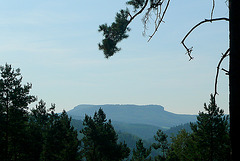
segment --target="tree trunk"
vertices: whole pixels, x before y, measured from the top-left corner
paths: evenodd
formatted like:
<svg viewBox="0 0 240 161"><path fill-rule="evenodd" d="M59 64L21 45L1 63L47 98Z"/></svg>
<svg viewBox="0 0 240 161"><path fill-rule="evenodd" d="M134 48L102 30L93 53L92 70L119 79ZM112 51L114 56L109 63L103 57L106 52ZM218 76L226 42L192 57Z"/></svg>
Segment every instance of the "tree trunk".
<svg viewBox="0 0 240 161"><path fill-rule="evenodd" d="M8 155L9 151L8 153L9 145L9 101L8 100L9 96L8 98L9 95L7 90L6 95L6 134L5 138L6 142L6 150L5 148L6 151L5 156L6 154L5 159L6 161L10 160L8 158L10 157Z"/></svg>
<svg viewBox="0 0 240 161"><path fill-rule="evenodd" d="M239 118L238 120L238 118L240 114L240 0L229 0L229 15L230 21L229 25L230 33L230 54L229 85L229 89L230 93L229 98L230 123L230 135L231 139L232 155L232 160L236 160L239 155L237 149L240 143Z"/></svg>

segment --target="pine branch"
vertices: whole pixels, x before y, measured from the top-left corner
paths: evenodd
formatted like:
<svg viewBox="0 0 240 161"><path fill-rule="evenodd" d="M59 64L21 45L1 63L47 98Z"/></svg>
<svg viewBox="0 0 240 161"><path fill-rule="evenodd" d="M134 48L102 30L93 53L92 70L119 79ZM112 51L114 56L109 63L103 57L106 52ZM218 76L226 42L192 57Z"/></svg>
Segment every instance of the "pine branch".
<svg viewBox="0 0 240 161"><path fill-rule="evenodd" d="M145 4L144 5L141 9L141 10L138 11L135 15L131 16L130 17L130 19L127 25L128 26L135 18L137 16L143 12L147 5L149 0L146 0ZM130 15L130 13L128 14Z"/></svg>

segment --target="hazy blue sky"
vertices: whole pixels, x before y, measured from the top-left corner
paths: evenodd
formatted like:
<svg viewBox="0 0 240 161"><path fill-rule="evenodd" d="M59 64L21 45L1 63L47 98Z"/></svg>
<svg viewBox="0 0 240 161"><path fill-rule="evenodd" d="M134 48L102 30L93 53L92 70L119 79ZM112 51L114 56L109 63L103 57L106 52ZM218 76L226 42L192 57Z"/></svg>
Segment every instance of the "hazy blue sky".
<svg viewBox="0 0 240 161"><path fill-rule="evenodd" d="M98 50L97 43L101 41L102 35L97 31L99 25L106 22L111 23L114 19L116 11L126 7L124 0L103 0L99 1L79 0L43 0L39 1L27 0L6 0L0 2L0 64L3 65L7 62L15 68L20 68L25 81L33 84L32 94L46 101L48 105L56 102L57 113L63 109L68 110L79 104L158 104L164 106L166 110L177 113L196 114L203 109L203 102L209 103L210 93L214 93L214 82L217 64L223 52L228 49L228 25L225 21L206 24L195 30L186 42L190 46L194 46L193 51L194 60L189 62L185 50L180 43L185 34L198 22L210 17L211 5L212 0L172 0L165 18L165 23L161 24L159 30L153 39L147 44L148 37L142 36L143 26L141 21L142 15L130 25L131 30L129 38L120 43L122 51L109 59L105 59L102 52ZM228 77L221 71L219 82L219 95L217 99L218 105L228 113ZM228 9L224 0L216 2L214 17L228 17ZM228 60L224 61L223 67L228 68ZM147 34L151 34L151 23Z"/></svg>

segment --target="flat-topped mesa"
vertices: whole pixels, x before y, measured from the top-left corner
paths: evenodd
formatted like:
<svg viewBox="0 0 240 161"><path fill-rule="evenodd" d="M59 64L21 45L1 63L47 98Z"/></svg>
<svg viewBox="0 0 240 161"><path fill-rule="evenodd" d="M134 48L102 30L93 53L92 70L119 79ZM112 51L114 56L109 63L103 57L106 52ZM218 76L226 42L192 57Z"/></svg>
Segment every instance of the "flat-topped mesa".
<svg viewBox="0 0 240 161"><path fill-rule="evenodd" d="M93 116L95 112L99 110L99 108L102 108L107 117L107 119L111 119L114 122L121 122L135 124L143 124L169 128L171 127L190 122L194 122L196 121L196 117L195 115L191 115L175 114L164 110L164 107L160 105L145 105L123 104L115 104L95 105L84 104L76 106L73 110L68 111L69 116L71 116L74 118L78 118L83 119L86 115Z"/></svg>

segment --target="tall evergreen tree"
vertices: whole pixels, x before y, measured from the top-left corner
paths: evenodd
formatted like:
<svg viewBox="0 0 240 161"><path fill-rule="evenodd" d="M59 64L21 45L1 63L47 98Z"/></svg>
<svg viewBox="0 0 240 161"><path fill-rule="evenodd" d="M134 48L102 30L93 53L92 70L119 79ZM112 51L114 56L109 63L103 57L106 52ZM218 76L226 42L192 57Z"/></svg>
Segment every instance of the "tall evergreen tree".
<svg viewBox="0 0 240 161"><path fill-rule="evenodd" d="M167 154L167 161L200 161L201 159L200 155L198 151L199 151L197 147L196 141L193 139L193 135L190 133L189 133L184 129L183 129L178 132L177 136L173 136L172 139L169 151Z"/></svg>
<svg viewBox="0 0 240 161"><path fill-rule="evenodd" d="M77 132L70 124L71 120L64 110L61 115L54 113L55 106L53 104L51 108L46 109L46 104L41 100L34 110L33 108L29 114L28 109L28 105L36 100L36 97L29 94L32 85L28 83L26 85L22 85L22 77L19 69L14 70L10 65L6 64L5 66L0 68L0 76L1 74L0 83L0 160L7 161L35 161L39 160L54 161L56 160L61 161L71 161L80 160L79 156L79 141L77 137Z"/></svg>
<svg viewBox="0 0 240 161"><path fill-rule="evenodd" d="M143 146L143 144L142 139L139 139L136 143L136 149L133 150L133 155L131 161L151 161L151 157L149 156L151 152L151 147L148 149Z"/></svg>
<svg viewBox="0 0 240 161"><path fill-rule="evenodd" d="M25 151L26 147L25 147L27 139L28 139L27 132L28 116L27 118L28 112L27 114L28 105L36 100L36 97L29 94L32 85L28 83L26 85L22 85L22 77L19 69L13 69L11 65L5 64L5 66L0 67L0 76L1 74L0 83L0 121L1 121L0 125L0 129L2 137L0 143L0 160L27 160L27 151Z"/></svg>
<svg viewBox="0 0 240 161"><path fill-rule="evenodd" d="M228 117L224 115L224 111L219 108L216 103L213 95L211 95L210 102L208 107L205 102L204 106L205 112L199 112L196 123L190 123L193 133L189 133L184 130L180 131L177 136L172 138L172 143L170 146L170 150L168 154L167 160L172 161L178 161L176 160L183 161L189 160L203 161L201 160L208 161L220 161L224 160L225 161L230 160L230 146L229 125L229 121Z"/></svg>
<svg viewBox="0 0 240 161"><path fill-rule="evenodd" d="M215 101L215 99L213 95L211 95L210 103L208 106L204 103L204 108L206 112L200 112L198 117L197 115L197 120L196 124L191 124L191 127L193 131L194 139L196 140L198 149L202 160L211 160L209 161L218 160L228 160L230 156L230 148L229 127L229 121L227 116L224 116L224 111L218 107Z"/></svg>
<svg viewBox="0 0 240 161"><path fill-rule="evenodd" d="M70 125L71 119L69 119L67 114L64 110L60 115L53 113L50 116L49 125L47 130L47 134L44 139L45 143L44 141L45 146L43 150L45 155L42 155L42 158L44 158L44 160L48 160L69 161L74 161L79 160L79 156L78 152L79 148L79 142L77 136L77 131L75 131L73 127Z"/></svg>
<svg viewBox="0 0 240 161"><path fill-rule="evenodd" d="M30 154L33 160L41 160L46 161L50 160L67 161L73 161L80 160L79 147L80 143L77 137L77 131L70 125L71 119L64 110L60 115L54 112L55 106L56 105L52 104L51 108L47 109L46 107L46 103L41 100L34 110L33 108L30 117L30 127L32 143L30 146L31 147Z"/></svg>
<svg viewBox="0 0 240 161"><path fill-rule="evenodd" d="M107 121L106 116L101 107L97 113L96 111L93 118L87 115L86 115L84 120L83 122L84 128L80 131L84 136L82 140L81 140L83 144L83 149L82 151L84 156L86 160L91 161L118 161L128 157L130 152L130 150L125 143L117 143L118 137L111 123L111 119Z"/></svg>
<svg viewBox="0 0 240 161"><path fill-rule="evenodd" d="M166 155L165 154L168 148L169 148L168 145L167 137L168 137L163 131L159 129L154 137L155 141L157 141L157 143L153 143L152 146L155 150L160 149L161 149L161 150L163 154L162 156L160 155L156 157L155 156L156 160L155 158L156 161L157 157L159 161L161 159L162 160L166 158Z"/></svg>
<svg viewBox="0 0 240 161"><path fill-rule="evenodd" d="M29 148L29 156L30 160L34 160L36 161L40 160L41 153L43 152L44 142L44 138L47 134L47 130L48 120L49 114L47 109L46 108L46 103L42 100L40 100L38 104L37 103L36 108L31 109L31 111L29 115L29 130L28 128L29 136L29 143L30 141Z"/></svg>

